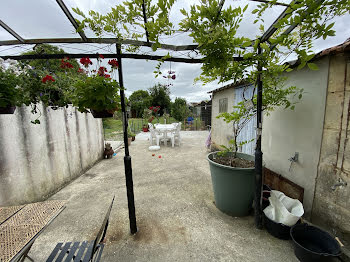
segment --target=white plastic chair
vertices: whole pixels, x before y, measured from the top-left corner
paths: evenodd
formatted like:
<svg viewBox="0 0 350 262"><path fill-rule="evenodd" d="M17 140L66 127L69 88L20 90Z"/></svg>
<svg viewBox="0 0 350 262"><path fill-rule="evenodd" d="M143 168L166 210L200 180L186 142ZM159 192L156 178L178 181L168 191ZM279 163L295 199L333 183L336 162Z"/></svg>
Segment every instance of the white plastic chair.
<svg viewBox="0 0 350 262"><path fill-rule="evenodd" d="M150 145L153 145L153 141L155 140L157 146L159 146L159 143L162 137L158 132L153 126L153 125L149 123L149 127L150 135L149 139L150 141Z"/></svg>
<svg viewBox="0 0 350 262"><path fill-rule="evenodd" d="M173 132L174 136L174 140L178 139L176 140L178 140L178 144L180 147L181 141L181 135L180 137L181 125L182 123L180 122L178 123L176 123L176 129L174 133Z"/></svg>
<svg viewBox="0 0 350 262"><path fill-rule="evenodd" d="M169 138L170 138L172 145L173 148L175 145L175 141L177 138L178 142L179 147L180 146L181 140L180 134L181 126L181 122L179 123L173 123L174 127L175 127L175 131L171 132L170 136L169 134L168 137Z"/></svg>

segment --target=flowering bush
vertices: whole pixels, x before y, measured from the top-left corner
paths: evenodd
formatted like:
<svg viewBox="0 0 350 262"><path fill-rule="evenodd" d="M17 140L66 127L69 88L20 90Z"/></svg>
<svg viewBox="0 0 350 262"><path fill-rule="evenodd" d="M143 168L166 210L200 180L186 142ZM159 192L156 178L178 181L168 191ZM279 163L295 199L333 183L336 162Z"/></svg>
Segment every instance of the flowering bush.
<svg viewBox="0 0 350 262"><path fill-rule="evenodd" d="M87 57L80 59L80 63L85 67L88 72L89 76L75 83L73 91L73 95L72 99L73 105L77 107L79 111L83 112L87 112L92 110L96 112L108 111L108 112L112 113L120 108L120 97L118 93L119 89L119 85L116 80L112 79L111 75L115 73L116 66L112 67L110 71L105 67L101 65L101 61L105 58L100 54L97 62L96 69L90 70L89 72L89 65L93 64L89 58ZM110 65L114 63L111 59L108 63ZM107 74L107 72L110 72L112 74Z"/></svg>
<svg viewBox="0 0 350 262"><path fill-rule="evenodd" d="M41 102L46 106L50 106L54 109L65 106L72 102L70 98L73 84L79 79L85 79L87 76L83 73L78 74L80 68L76 69L67 57L60 61L59 71L53 71L51 72L45 68L31 66L20 64L17 66L21 67L20 81L20 85L23 90L23 103L32 106L32 112L36 114L36 105Z"/></svg>
<svg viewBox="0 0 350 262"><path fill-rule="evenodd" d="M160 106L152 106L148 108L152 111L152 112L154 115L158 115L157 114L160 110Z"/></svg>

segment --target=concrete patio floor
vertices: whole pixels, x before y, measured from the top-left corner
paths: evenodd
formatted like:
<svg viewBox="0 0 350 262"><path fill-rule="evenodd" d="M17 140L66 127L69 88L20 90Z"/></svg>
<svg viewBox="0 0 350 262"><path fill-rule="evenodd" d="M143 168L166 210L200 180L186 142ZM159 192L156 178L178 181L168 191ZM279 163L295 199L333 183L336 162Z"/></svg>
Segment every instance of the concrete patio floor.
<svg viewBox="0 0 350 262"><path fill-rule="evenodd" d="M124 150L119 151L112 159L101 161L84 174L49 199L67 200L66 208L38 238L32 248L29 255L36 261L45 261L57 242L66 241L92 240L97 233L112 197L116 196L107 233L107 242L101 261L253 261L275 261L281 262L298 261L294 255L291 242L279 240L271 236L264 230L256 230L253 216L238 218L231 217L219 211L214 205L209 166L206 159L207 151L204 144L209 132L203 131L187 131L183 133L182 146L173 148L161 146L161 150L156 152L148 152L147 134L138 135L130 148L132 159L136 212L139 232L133 236L129 234L129 225L123 162Z"/></svg>

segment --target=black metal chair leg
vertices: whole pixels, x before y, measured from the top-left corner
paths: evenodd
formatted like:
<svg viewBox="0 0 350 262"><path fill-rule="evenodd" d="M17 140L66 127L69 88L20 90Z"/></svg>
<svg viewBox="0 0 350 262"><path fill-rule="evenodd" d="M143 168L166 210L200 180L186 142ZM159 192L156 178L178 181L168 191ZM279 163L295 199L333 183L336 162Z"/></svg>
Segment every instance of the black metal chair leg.
<svg viewBox="0 0 350 262"><path fill-rule="evenodd" d="M20 262L24 262L25 258L27 258L31 261L34 262L34 260L28 256L28 254L33 244L31 244L29 248L24 252L21 259L20 258Z"/></svg>

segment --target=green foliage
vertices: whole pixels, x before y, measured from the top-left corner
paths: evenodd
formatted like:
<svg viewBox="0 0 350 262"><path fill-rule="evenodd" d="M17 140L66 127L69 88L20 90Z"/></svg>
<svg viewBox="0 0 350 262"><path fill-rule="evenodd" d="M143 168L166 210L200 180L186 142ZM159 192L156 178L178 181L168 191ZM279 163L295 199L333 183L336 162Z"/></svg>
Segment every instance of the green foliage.
<svg viewBox="0 0 350 262"><path fill-rule="evenodd" d="M188 108L186 100L183 98L179 98L177 97L171 107L171 115L178 121L183 121L189 114L190 113Z"/></svg>
<svg viewBox="0 0 350 262"><path fill-rule="evenodd" d="M112 35L118 39L133 39L137 40L143 37L142 33L140 34L137 29L141 27L148 32L149 40L155 43L151 46L153 51L160 47L159 36L163 34L168 35L173 32L173 25L169 20L170 10L176 0L157 0L155 3L150 0L134 0L132 1L123 1L123 3L112 8L110 12L104 15L92 10L89 11L88 15L84 14L79 8L73 8L73 11L77 14L82 17L82 20L77 22L80 24L78 31L87 27L94 31L97 36L101 37L105 34ZM147 24L144 24L142 4L145 3L145 12L148 19ZM135 47L131 47L131 51L135 51Z"/></svg>
<svg viewBox="0 0 350 262"><path fill-rule="evenodd" d="M264 69L262 72L264 80L268 82L275 82L282 72L290 69L280 61L294 51L298 56L301 68L307 64L311 70L316 70L315 64L307 63L315 56L311 51L313 46L312 41L321 37L325 39L336 34L332 29L334 24L329 21L337 16L349 13L350 7L348 0L335 1L331 0L321 1L305 0L293 1L288 9L286 16L275 25L277 30L267 42L260 43L259 39L255 40L242 37L236 35L238 29L246 8L234 8L230 6L218 13L218 0L202 0L200 5L192 5L189 12L181 10L185 17L180 24L182 30L190 31L190 35L199 46L200 52L204 57L204 62L202 66L202 74L198 79L206 82L213 81L217 79L221 82L232 80L239 81L245 79L252 83L256 82L257 76L256 66L259 62ZM267 13L276 1L274 0L267 3L260 3L252 13L258 18L253 22L260 23L261 34L264 30L262 15ZM283 32L292 24L299 24L294 33L287 34ZM262 55L256 55L259 44L263 51ZM234 61L233 56L243 57L243 61ZM264 88L268 85L264 82Z"/></svg>
<svg viewBox="0 0 350 262"><path fill-rule="evenodd" d="M62 68L61 65L61 59L38 59L34 60L21 60L20 63L26 65L28 65L35 69L44 71L48 73L48 74L52 73L56 73L56 74L60 72L65 73L66 69ZM62 54L66 53L64 50L56 46L47 44L41 44L35 46L33 51L30 51L22 53L24 55L49 54ZM80 67L78 63L75 59L69 60L73 67L73 70L70 70L73 76L74 75L79 75L78 70Z"/></svg>
<svg viewBox="0 0 350 262"><path fill-rule="evenodd" d="M72 98L73 105L77 107L80 112L87 112L89 108L97 111L101 111L105 110L110 111L115 111L120 109L120 97L118 93L120 88L118 82L109 78L103 76L93 75L95 76L90 76L85 79L76 82L74 87Z"/></svg>
<svg viewBox="0 0 350 262"><path fill-rule="evenodd" d="M170 98L170 89L165 85L160 84L158 83L149 89L149 93L151 97L151 105L156 106L160 106L160 108L161 108L159 112L161 116L163 114L166 109L168 113L170 110L171 101Z"/></svg>
<svg viewBox="0 0 350 262"><path fill-rule="evenodd" d="M32 105L33 109L32 112L36 113L36 107L35 105L41 102L46 106L63 107L71 103L71 94L74 83L80 79L85 79L86 75L77 71L81 68L80 67L77 61L67 59L52 59L23 60L18 64L21 69L21 73L19 77L20 85L23 90L23 103L27 105ZM35 46L33 51L26 52L25 55L42 54L42 53L49 54L61 54L65 53L64 50L52 45L44 44ZM48 75L51 76L54 81L47 81L43 84L43 78ZM63 66L68 63L70 67Z"/></svg>
<svg viewBox="0 0 350 262"><path fill-rule="evenodd" d="M151 98L147 90L137 90L132 93L129 98L129 101L131 105L131 110L134 110L136 113L136 117L142 117L143 112L145 108L149 108L151 105Z"/></svg>
<svg viewBox="0 0 350 262"><path fill-rule="evenodd" d="M135 133L133 133L129 128L128 130L127 134L128 132L128 137L135 137L136 136Z"/></svg>
<svg viewBox="0 0 350 262"><path fill-rule="evenodd" d="M22 97L20 88L17 86L19 83L18 78L14 71L10 69L5 69L0 66L0 107L5 107L10 106L21 105L22 103L21 104Z"/></svg>
<svg viewBox="0 0 350 262"><path fill-rule="evenodd" d="M253 139L245 141L241 141L237 143L238 142L234 139L231 139L229 142L229 147L224 146L226 145L221 145L222 149L223 148L225 149L221 151L216 154L220 157L223 157L230 156L232 162L232 159L236 157L237 150L242 147L242 146L251 142L255 140L256 139Z"/></svg>
<svg viewBox="0 0 350 262"><path fill-rule="evenodd" d="M147 121L151 118L153 113L152 110L151 110L148 108L146 108L146 110L145 108L142 116L144 120L145 119Z"/></svg>

